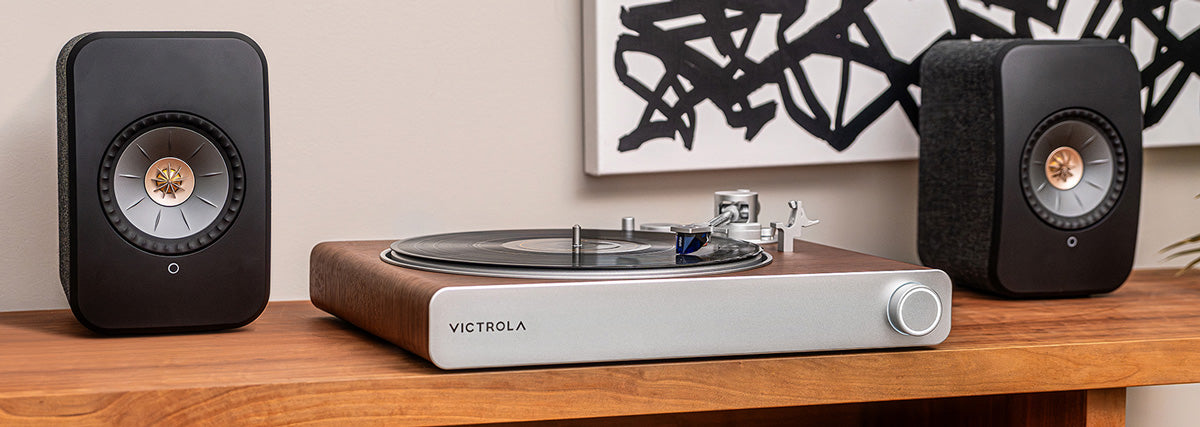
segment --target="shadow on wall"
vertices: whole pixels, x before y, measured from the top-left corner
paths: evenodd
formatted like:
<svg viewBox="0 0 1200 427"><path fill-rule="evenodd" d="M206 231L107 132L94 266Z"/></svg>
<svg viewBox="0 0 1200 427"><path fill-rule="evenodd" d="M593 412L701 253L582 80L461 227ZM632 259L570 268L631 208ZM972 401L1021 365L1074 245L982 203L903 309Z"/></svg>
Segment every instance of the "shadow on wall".
<svg viewBox="0 0 1200 427"><path fill-rule="evenodd" d="M14 104L23 107L0 119L0 195L0 205L3 209L3 219L0 223L0 239L5 247L0 253L0 271L5 272L0 287L0 310L60 307L64 299L58 277L57 145L56 136L55 90L56 84L53 72L48 72L36 86L21 88L7 88L5 95L22 101ZM24 300L6 297L2 293L25 287L37 287L37 292L23 292Z"/></svg>

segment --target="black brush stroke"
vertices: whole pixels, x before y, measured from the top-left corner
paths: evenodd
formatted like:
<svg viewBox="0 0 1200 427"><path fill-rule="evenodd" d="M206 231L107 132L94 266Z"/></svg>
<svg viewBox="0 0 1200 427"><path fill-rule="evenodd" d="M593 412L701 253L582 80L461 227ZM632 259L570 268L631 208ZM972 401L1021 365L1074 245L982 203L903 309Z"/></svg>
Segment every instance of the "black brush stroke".
<svg viewBox="0 0 1200 427"><path fill-rule="evenodd" d="M619 81L647 103L636 127L618 140L618 152L634 150L649 141L661 138L674 139L677 134L688 151L694 146L697 105L709 100L718 108L731 128L744 129L744 139L750 142L775 115L776 101L751 106L748 95L771 83L776 86L781 105L791 121L840 152L849 147L868 126L897 104L916 130L918 102L907 89L918 84L919 56L909 64L894 57L865 10L875 0L844 0L840 9L796 39L786 40L783 32L805 14L808 2L781 0L677 0L620 10L620 22L631 32L618 36L614 53L615 70ZM1089 15L1082 37L1108 38L1129 44L1134 19L1140 22L1156 37L1156 51L1150 63L1141 71L1142 87L1150 91L1144 110L1144 126L1149 127L1161 121L1191 75L1200 73L1200 31L1178 39L1166 27L1172 9L1170 0L1099 0ZM984 0L983 5L1008 11L1014 16L1013 31L959 6L958 0L945 0L955 31L942 34L936 41L949 39L1033 37L1029 21L1036 21L1058 32L1069 0L1061 0L1056 8L1025 0ZM841 82L833 112L822 107L800 62L811 55L826 55L841 59ZM878 71L888 79L889 86L852 117L846 114L846 99L854 82L850 81L851 61ZM765 14L779 14L780 22L774 38L779 49L757 63L746 56L751 38ZM624 53L643 52L660 60L666 72L653 87L647 87L630 75ZM729 59L724 67L685 43L709 37L720 53ZM1157 101L1152 96L1160 76L1176 64L1184 64ZM657 25L664 21L694 15L702 16L703 22L665 31ZM1115 2L1122 9L1108 35L1096 33L1102 19ZM849 27L856 26L866 41L866 47L849 41ZM787 80L789 73L795 80L800 94L793 94ZM742 44L736 44L730 34L745 30ZM679 99L672 105L663 98L669 89ZM1152 10L1163 7L1163 19L1155 17ZM725 9L740 11L738 15L726 17ZM656 112L667 119L653 121ZM693 86L688 91L680 79Z"/></svg>

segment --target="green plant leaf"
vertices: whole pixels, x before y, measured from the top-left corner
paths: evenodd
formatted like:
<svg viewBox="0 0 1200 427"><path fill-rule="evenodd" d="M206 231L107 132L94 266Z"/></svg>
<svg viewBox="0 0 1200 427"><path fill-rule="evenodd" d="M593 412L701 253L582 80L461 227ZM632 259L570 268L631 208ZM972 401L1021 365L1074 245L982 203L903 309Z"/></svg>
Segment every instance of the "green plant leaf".
<svg viewBox="0 0 1200 427"><path fill-rule="evenodd" d="M1183 275L1187 272L1193 267L1200 263L1200 257L1198 257L1192 261L1186 266L1177 271L1174 276L1179 277Z"/></svg>
<svg viewBox="0 0 1200 427"><path fill-rule="evenodd" d="M1200 248L1191 248L1193 249L1184 250L1173 253L1166 257L1163 261L1167 261L1191 254L1200 253Z"/></svg>
<svg viewBox="0 0 1200 427"><path fill-rule="evenodd" d="M1172 244L1160 250L1160 254L1190 243L1195 243L1200 241L1200 234L1198 234ZM1170 260L1185 255L1195 253L1200 253L1200 247L1177 252L1166 257L1164 261ZM1193 260L1175 274L1176 277L1180 276L1200 263L1200 257ZM1197 194L1193 199L1200 199L1200 194Z"/></svg>
<svg viewBox="0 0 1200 427"><path fill-rule="evenodd" d="M1196 234L1178 242L1172 244L1164 248L1159 251L1161 253L1166 253L1166 252L1184 245L1192 243L1200 242L1200 234Z"/></svg>
<svg viewBox="0 0 1200 427"><path fill-rule="evenodd" d="M1192 261L1187 265L1183 268L1183 270L1187 270L1192 268L1196 266L1198 264L1200 264L1200 257L1198 257Z"/></svg>

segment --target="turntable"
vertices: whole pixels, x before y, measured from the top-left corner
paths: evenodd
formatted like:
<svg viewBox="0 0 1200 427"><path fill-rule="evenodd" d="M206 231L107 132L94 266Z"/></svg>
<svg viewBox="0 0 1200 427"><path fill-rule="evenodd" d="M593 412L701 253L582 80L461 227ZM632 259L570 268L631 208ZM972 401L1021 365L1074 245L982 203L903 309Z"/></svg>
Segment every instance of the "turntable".
<svg viewBox="0 0 1200 427"><path fill-rule="evenodd" d="M723 204L748 192L717 192L714 220L698 224L647 225L635 231L632 219L624 219L622 230L556 229L481 231L431 235L396 241L325 242L315 246L311 255L310 295L315 306L427 359L443 369L453 369L937 345L950 331L951 281L942 271L794 239L800 228L812 224L795 201L791 220L757 230L757 196ZM737 239L738 230L755 239Z"/></svg>

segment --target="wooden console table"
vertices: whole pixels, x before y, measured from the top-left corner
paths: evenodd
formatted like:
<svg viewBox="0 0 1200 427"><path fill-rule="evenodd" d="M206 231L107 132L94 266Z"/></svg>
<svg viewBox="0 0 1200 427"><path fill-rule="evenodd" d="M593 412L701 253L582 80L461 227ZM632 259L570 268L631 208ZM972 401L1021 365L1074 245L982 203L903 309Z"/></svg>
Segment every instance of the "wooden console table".
<svg viewBox="0 0 1200 427"><path fill-rule="evenodd" d="M192 424L324 422L343 425L355 422L437 424L536 421L572 419L576 423L714 424L731 422L912 423L948 422L1083 425L1118 425L1124 421L1124 387L1200 382L1200 273L1175 278L1172 271L1138 271L1118 292L1098 297L1057 300L1008 301L956 290L950 339L935 348L803 354L447 372L301 302L272 303L260 319L244 329L220 333L114 338L99 337L76 323L67 310L0 313L0 424Z"/></svg>

